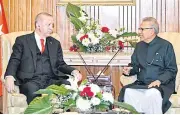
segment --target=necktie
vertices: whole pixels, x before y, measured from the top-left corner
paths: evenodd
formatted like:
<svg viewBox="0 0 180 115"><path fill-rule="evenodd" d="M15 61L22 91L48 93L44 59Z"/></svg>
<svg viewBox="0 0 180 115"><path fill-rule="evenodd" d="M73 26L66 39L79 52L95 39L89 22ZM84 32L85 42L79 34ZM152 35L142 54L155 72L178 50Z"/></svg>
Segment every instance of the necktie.
<svg viewBox="0 0 180 115"><path fill-rule="evenodd" d="M45 49L44 40L45 39L40 39L41 43L41 53L43 53Z"/></svg>

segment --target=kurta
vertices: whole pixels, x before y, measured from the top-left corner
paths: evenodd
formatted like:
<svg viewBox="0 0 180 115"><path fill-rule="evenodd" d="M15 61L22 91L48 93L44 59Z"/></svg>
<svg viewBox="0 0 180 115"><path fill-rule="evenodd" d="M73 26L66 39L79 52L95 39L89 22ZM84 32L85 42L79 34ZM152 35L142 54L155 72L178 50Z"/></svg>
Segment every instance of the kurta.
<svg viewBox="0 0 180 115"><path fill-rule="evenodd" d="M129 76L137 74L137 80L133 83L125 86L121 89L120 94L118 100L119 101L123 102L124 100L124 93L126 88L145 89L147 89L149 84L154 81L156 80L160 80L162 82L161 83L160 87L156 87L161 93L163 99L163 103L162 107L163 113L165 113L171 105L171 102L169 100L170 96L175 92L175 82L177 71L177 67L175 55L173 47L171 43L157 36L149 43L146 43L142 41L138 43L137 44L133 54L131 57L131 62L129 65L133 67L133 68L130 72Z"/></svg>

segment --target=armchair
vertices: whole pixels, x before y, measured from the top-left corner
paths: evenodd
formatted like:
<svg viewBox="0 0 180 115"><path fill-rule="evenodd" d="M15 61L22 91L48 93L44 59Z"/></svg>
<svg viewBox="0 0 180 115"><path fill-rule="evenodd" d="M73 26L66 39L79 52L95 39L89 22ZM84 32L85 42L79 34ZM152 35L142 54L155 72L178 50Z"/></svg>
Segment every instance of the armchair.
<svg viewBox="0 0 180 115"><path fill-rule="evenodd" d="M28 106L26 100L26 96L22 94L19 93L19 87L17 86L15 86L15 92L12 94L7 92L4 86L3 87L3 113L6 114L18 114L23 113L27 106ZM1 35L0 40L1 40L2 52L2 76L1 78L4 84L5 81L4 78L4 73L5 73L8 62L9 59L12 51L12 47L14 43L17 36L21 36L22 35L31 33L33 31L22 31L20 32L14 32L7 34ZM60 39L58 34L54 33L51 35L58 40Z"/></svg>
<svg viewBox="0 0 180 115"><path fill-rule="evenodd" d="M179 46L180 40L180 33L172 32L162 32L164 33L159 33L158 35L163 38L167 40L173 44L171 45L173 45L176 57L177 64L178 68L178 72L176 78L176 84L175 89L177 93L178 94L172 94L171 98L170 96L170 101L172 102L172 106L171 107L166 113L168 114L172 113L170 114L178 114L176 113L180 114L180 52L179 48L180 50L180 44ZM120 80L123 85L123 86L134 82L137 78L136 76L126 77L122 75L120 79Z"/></svg>

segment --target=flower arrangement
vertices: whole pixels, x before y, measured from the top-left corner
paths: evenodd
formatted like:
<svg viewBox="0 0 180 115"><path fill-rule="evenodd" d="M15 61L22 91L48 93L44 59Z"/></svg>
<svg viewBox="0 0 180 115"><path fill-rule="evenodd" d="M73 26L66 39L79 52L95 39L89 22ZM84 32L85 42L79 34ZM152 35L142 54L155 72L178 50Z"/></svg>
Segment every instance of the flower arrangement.
<svg viewBox="0 0 180 115"><path fill-rule="evenodd" d="M76 104L76 108L80 111L85 112L91 111L90 112L93 110L100 110L102 111L104 109L109 109L109 106L114 103L114 99L112 94L107 92L103 92L98 85L90 83L86 83L88 82L86 81L84 82L76 89L75 90L76 93L72 94L74 95L74 99ZM73 89L70 86L69 90Z"/></svg>
<svg viewBox="0 0 180 115"><path fill-rule="evenodd" d="M60 86L56 85L52 85L48 87L45 89L41 89L35 93L38 94L42 94L45 96L37 97L28 105L28 106L24 113L27 114L33 114L31 113L41 114L45 113L48 114L53 113L57 113L58 110L62 110L58 113L64 112L70 109L73 109L79 112L88 113L90 113L100 111L106 111L110 110L110 105L115 105L123 108L129 111L129 113L137 113L137 111L131 106L125 103L117 102L114 99L112 94L107 92L102 91L100 87L96 84L90 83L86 80L82 81L81 85L79 86L71 79L70 81L71 85L62 85Z"/></svg>
<svg viewBox="0 0 180 115"><path fill-rule="evenodd" d="M71 22L74 26L76 30L76 32L75 34L71 36L73 42L73 46L71 46L69 50L72 51L76 51L78 50L84 52L92 52L92 53L96 52L100 52L117 50L118 48L123 49L124 47L124 39L121 38L130 36L134 36L138 35L134 32L127 32L123 33L124 29L125 28L123 28L112 30L109 28L105 26L101 26L98 22L99 21L94 21L94 19L88 18L88 16L86 12L79 7L70 3L68 3L66 10L68 18L69 18Z"/></svg>

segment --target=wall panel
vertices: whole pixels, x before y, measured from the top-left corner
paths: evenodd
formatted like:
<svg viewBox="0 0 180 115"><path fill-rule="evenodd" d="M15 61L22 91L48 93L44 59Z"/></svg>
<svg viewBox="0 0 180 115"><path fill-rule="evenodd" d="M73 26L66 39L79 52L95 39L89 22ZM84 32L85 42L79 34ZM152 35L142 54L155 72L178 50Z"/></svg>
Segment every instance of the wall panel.
<svg viewBox="0 0 180 115"><path fill-rule="evenodd" d="M83 7L90 17L97 19L99 19L99 23L103 25L109 26L111 28L119 28L124 27L127 29L124 31L137 31L139 24L143 17L148 16L152 16L156 18L159 22L160 26L160 30L161 32L168 31L172 31L179 32L180 30L180 26L179 22L180 18L179 6L180 4L179 0L136 0L136 6L85 6ZM68 49L72 42L70 38L70 35L74 32L74 28L73 27L68 20L65 13L65 7L60 6L56 6L57 0L5 0L3 1L9 29L10 32L16 31L20 31L33 30L34 28L34 21L35 17L38 13L43 11L48 12L54 16L55 22L55 26L54 30L61 36L62 44L63 49Z"/></svg>

